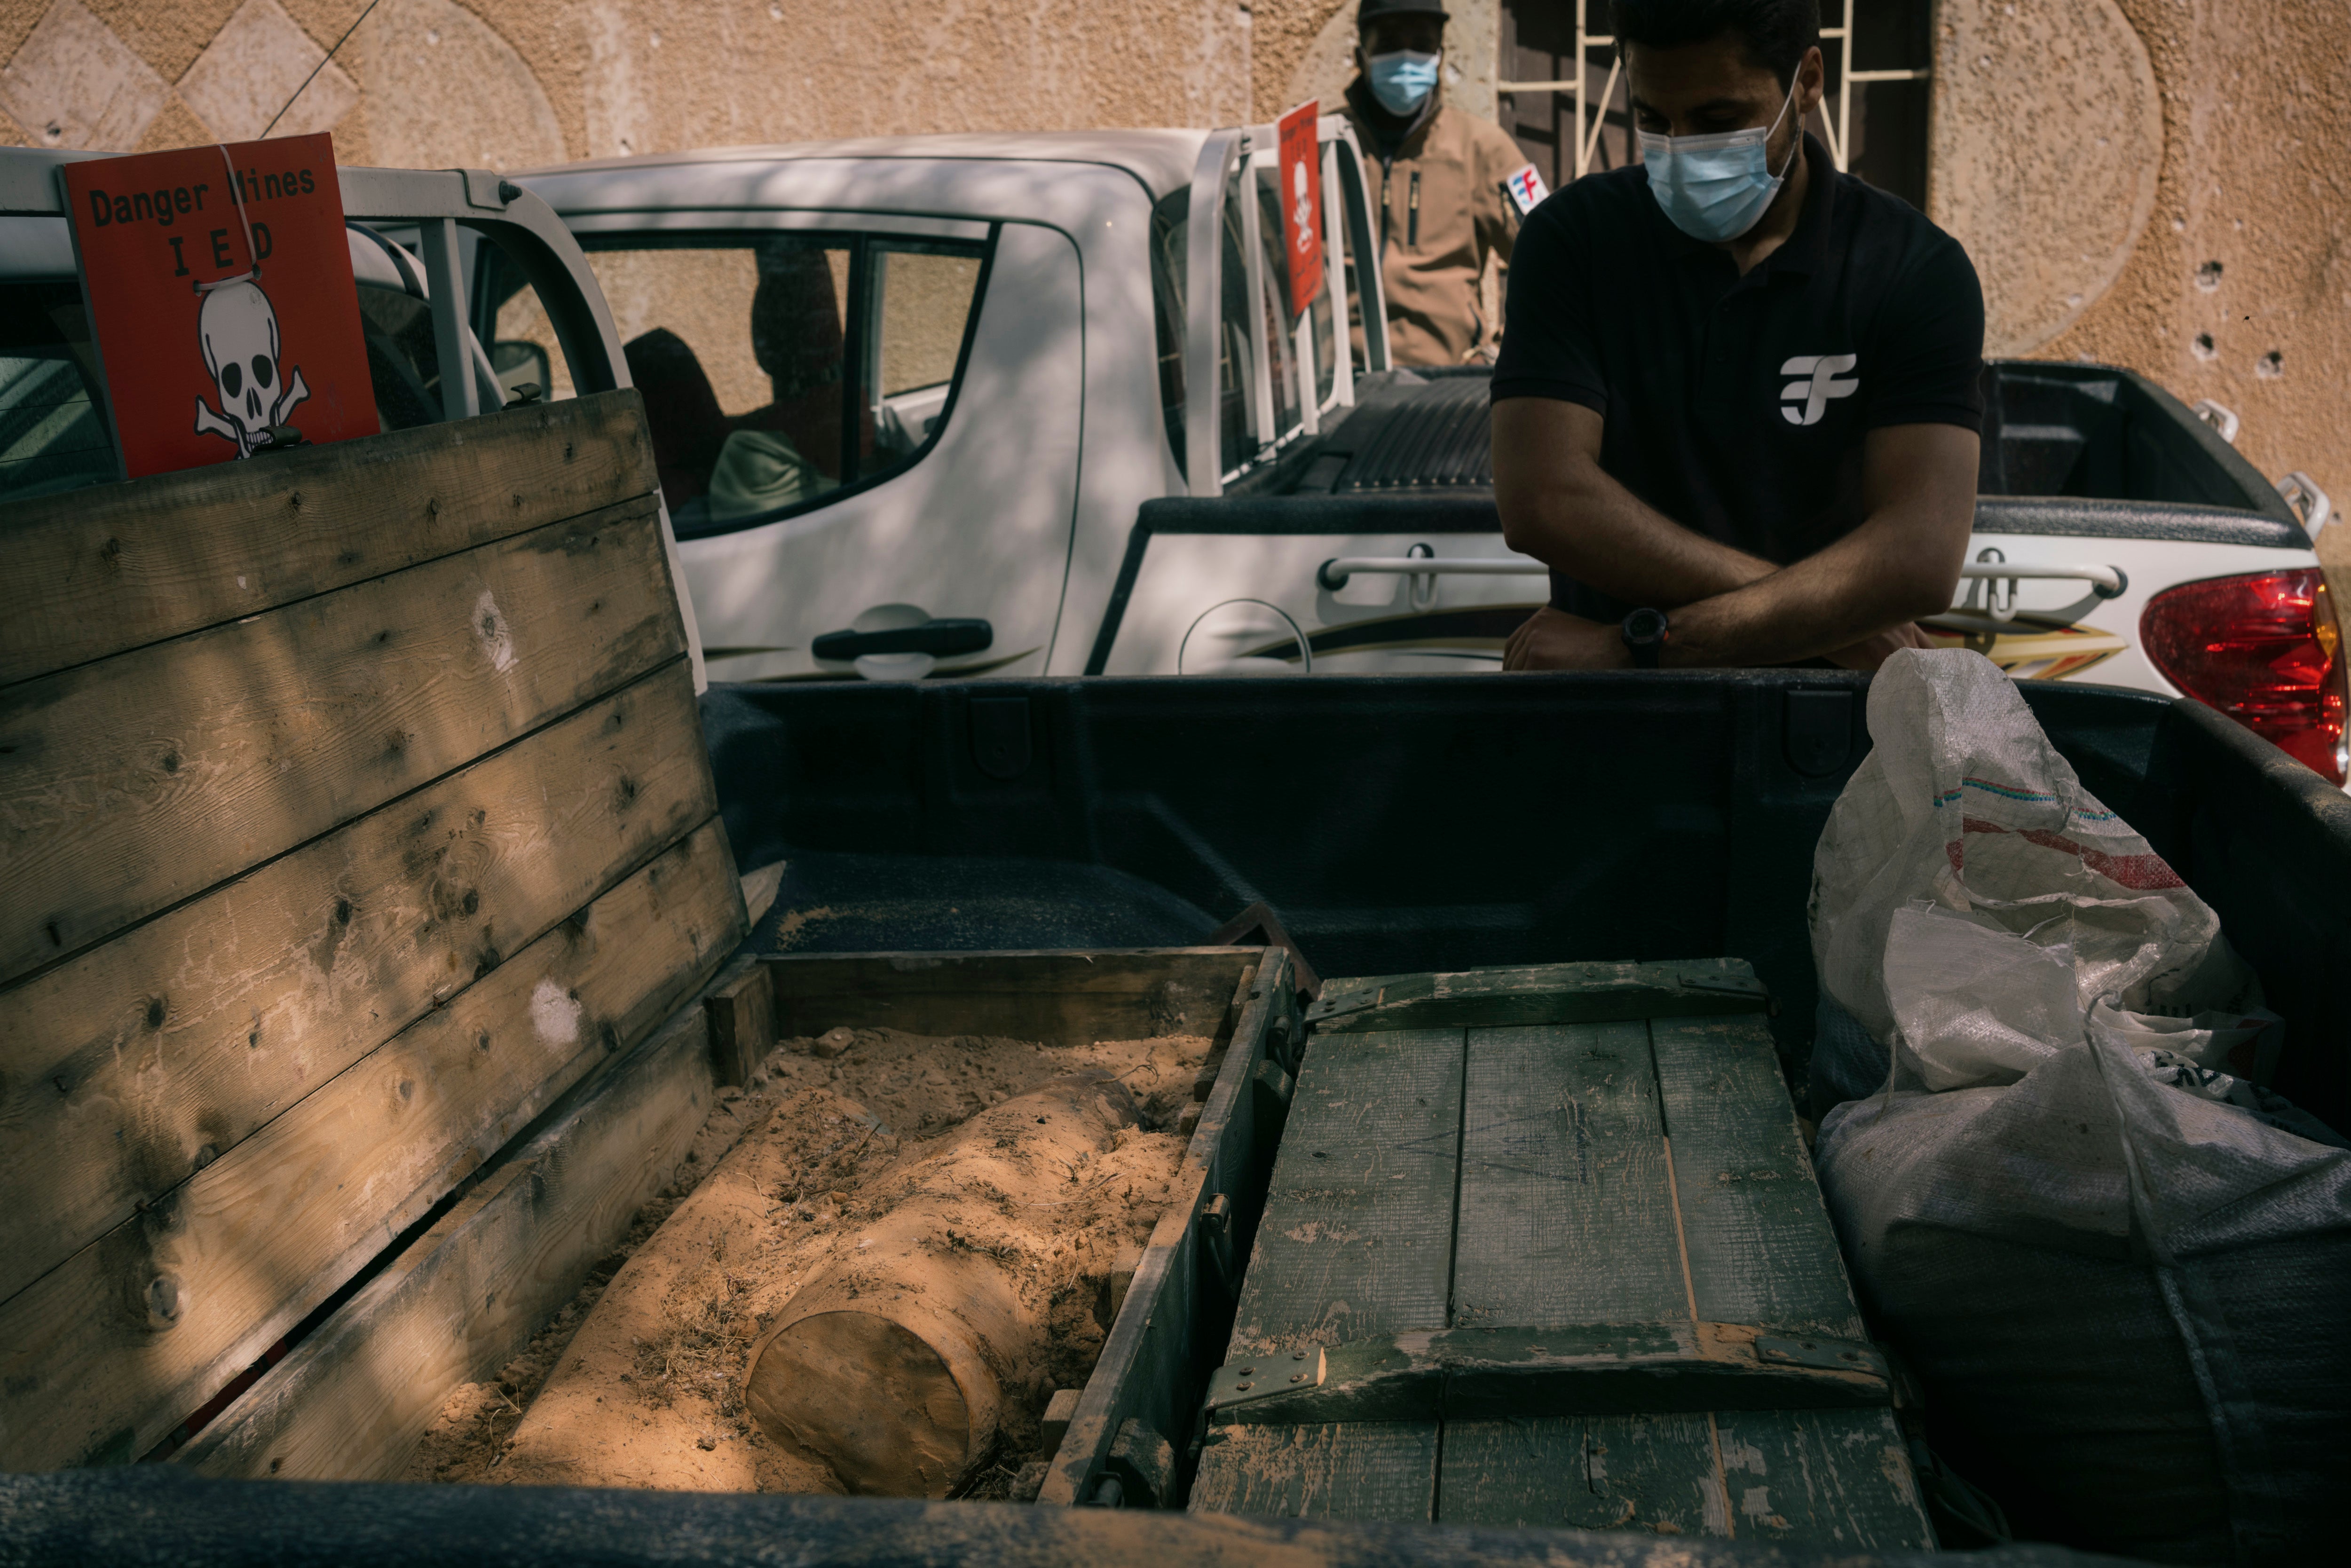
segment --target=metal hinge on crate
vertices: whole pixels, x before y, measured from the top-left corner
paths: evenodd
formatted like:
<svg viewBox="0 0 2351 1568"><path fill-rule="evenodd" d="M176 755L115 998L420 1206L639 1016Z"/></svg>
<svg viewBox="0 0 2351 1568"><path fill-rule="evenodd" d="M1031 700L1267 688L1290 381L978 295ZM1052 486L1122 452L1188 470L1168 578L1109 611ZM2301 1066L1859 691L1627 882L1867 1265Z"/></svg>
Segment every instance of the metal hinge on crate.
<svg viewBox="0 0 2351 1568"><path fill-rule="evenodd" d="M1511 1416L1886 1406L1892 1398L1885 1356L1865 1342L1777 1333L1745 1325L1687 1322L1541 1329L1469 1328L1410 1332L1233 1362L1213 1373L1206 1404L1213 1424L1305 1424L1340 1421L1507 1417Z"/></svg>

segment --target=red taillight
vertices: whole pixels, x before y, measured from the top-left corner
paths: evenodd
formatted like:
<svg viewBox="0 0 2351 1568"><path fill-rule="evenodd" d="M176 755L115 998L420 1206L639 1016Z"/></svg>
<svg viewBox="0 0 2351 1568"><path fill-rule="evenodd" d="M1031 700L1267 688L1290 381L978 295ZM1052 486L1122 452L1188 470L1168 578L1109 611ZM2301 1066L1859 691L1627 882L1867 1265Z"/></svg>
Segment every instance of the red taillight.
<svg viewBox="0 0 2351 1568"><path fill-rule="evenodd" d="M2155 595L2142 614L2141 630L2145 652L2158 671L2182 692L2230 716L2340 786L2346 780L2346 673L2336 622L2324 573L2313 567L2190 582Z"/></svg>

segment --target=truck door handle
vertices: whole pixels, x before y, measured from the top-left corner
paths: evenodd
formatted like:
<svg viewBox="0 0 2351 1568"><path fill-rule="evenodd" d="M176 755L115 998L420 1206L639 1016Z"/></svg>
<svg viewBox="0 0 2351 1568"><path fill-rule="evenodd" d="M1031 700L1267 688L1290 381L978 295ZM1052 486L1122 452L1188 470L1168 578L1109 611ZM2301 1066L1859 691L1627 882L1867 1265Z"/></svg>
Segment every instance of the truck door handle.
<svg viewBox="0 0 2351 1568"><path fill-rule="evenodd" d="M992 626L987 620L976 618L935 618L915 626L864 632L848 630L827 632L815 638L810 650L817 659L847 662L870 654L921 653L942 658L985 650L993 643Z"/></svg>
<svg viewBox="0 0 2351 1568"><path fill-rule="evenodd" d="M1425 556L1332 558L1316 569L1317 586L1332 592L1345 588L1354 574L1418 576L1442 575L1545 575L1552 570L1542 562L1520 557L1451 559Z"/></svg>

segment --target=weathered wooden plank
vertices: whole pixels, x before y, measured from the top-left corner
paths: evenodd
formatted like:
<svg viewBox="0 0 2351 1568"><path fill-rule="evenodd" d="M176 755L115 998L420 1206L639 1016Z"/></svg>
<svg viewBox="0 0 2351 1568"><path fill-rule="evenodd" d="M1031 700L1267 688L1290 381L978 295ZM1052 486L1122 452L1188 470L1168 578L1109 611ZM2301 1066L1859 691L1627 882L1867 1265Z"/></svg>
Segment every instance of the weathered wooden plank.
<svg viewBox="0 0 2351 1568"><path fill-rule="evenodd" d="M1802 1145L1768 1029L1760 1018L1658 1020L1651 1030L1674 1165L1698 1317L1852 1338L1864 1334L1828 1218Z"/></svg>
<svg viewBox="0 0 2351 1568"><path fill-rule="evenodd" d="M424 1017L169 1193L0 1305L0 1470L94 1462L137 1456L308 1312L591 1067L641 1038L699 985L742 936L742 899L722 826L714 819L601 898Z"/></svg>
<svg viewBox="0 0 2351 1568"><path fill-rule="evenodd" d="M1788 1332L1857 1337L1865 1333L1766 1026L1760 1018L1659 1019L1650 1026L1698 1315ZM1931 1547L1934 1540L1890 1412L1778 1411L1716 1414L1730 1527L1739 1535L1807 1545Z"/></svg>
<svg viewBox="0 0 2351 1568"><path fill-rule="evenodd" d="M0 904L0 984L77 951L381 804L632 680L684 652L654 507L643 499L125 654L0 690L0 856L9 869L9 897Z"/></svg>
<svg viewBox="0 0 2351 1568"><path fill-rule="evenodd" d="M1158 1220L1113 1322L1036 1500L1044 1506L1071 1506L1086 1499L1124 1421L1137 1418L1180 1450L1189 1438L1198 1363L1213 1352L1205 1318L1214 1286L1202 1280L1201 1211L1213 1194L1238 1194L1261 1176L1250 1077L1263 1057L1270 1020L1293 1013L1295 982L1287 953L1272 948L1262 953L1236 952L1232 1007L1237 1017L1230 1042L1184 1158L1173 1201Z"/></svg>
<svg viewBox="0 0 2351 1568"><path fill-rule="evenodd" d="M1918 1494L1908 1457L1891 1409L1842 1411L1718 1412L1716 1416L1728 1512L1735 1537L1797 1546L1892 1550L1932 1550L1937 1543Z"/></svg>
<svg viewBox="0 0 2351 1568"><path fill-rule="evenodd" d="M888 1027L920 1034L996 1034L1029 1039L1129 1039L1179 1032L1221 1037L1231 1025L1234 965L1258 959L1258 948L1202 947L1176 949L1095 949L1078 951L769 956L778 1029L786 1037L812 1035L836 1026Z"/></svg>
<svg viewBox="0 0 2351 1568"><path fill-rule="evenodd" d="M1364 981L1332 981L1309 1012L1307 1020L1322 1032L1544 1025L1761 1011L1770 1005L1768 993L1743 960L1703 959L1655 964L1579 963L1388 977Z"/></svg>
<svg viewBox="0 0 2351 1568"><path fill-rule="evenodd" d="M1255 1425L1407 1419L1479 1419L1569 1414L1581 1415L1890 1406L1891 1391L1885 1358L1865 1340L1759 1335L1750 1327L1685 1321L1422 1330L1228 1362L1211 1375L1207 1409L1210 1422Z"/></svg>
<svg viewBox="0 0 2351 1568"><path fill-rule="evenodd" d="M1231 944L1276 947L1290 956L1292 976L1302 998L1311 1000L1321 993L1322 979L1287 932L1270 906L1261 900L1252 903L1210 935L1207 941L1211 945Z"/></svg>
<svg viewBox="0 0 2351 1568"><path fill-rule="evenodd" d="M505 1155L471 1192L173 1457L206 1475L352 1480L396 1479L449 1393L460 1384L487 1376L514 1355L622 1238L636 1210L670 1181L713 1104L713 1085L705 1018L692 1006L644 1043L583 1084L571 1105L526 1145Z"/></svg>
<svg viewBox="0 0 2351 1568"><path fill-rule="evenodd" d="M1445 1323L1447 1305L1462 1106L1462 1036L1457 1030L1310 1037L1239 1302L1227 1360ZM1363 1518L1364 1507L1392 1510L1379 1517L1425 1518L1435 1483L1436 1423L1426 1421L1290 1428L1212 1428L1193 1493L1193 1507L1208 1511L1313 1511Z"/></svg>
<svg viewBox="0 0 2351 1568"><path fill-rule="evenodd" d="M1438 1513L1447 1524L1622 1531L1763 1541L1791 1546L1931 1550L1936 1543L1918 1505L1890 1411L1851 1410L1540 1417L1445 1424Z"/></svg>
<svg viewBox="0 0 2351 1568"><path fill-rule="evenodd" d="M705 999L711 1061L717 1083L728 1087L743 1087L776 1044L772 987L768 967L749 954L731 962Z"/></svg>
<svg viewBox="0 0 2351 1568"><path fill-rule="evenodd" d="M10 612L0 620L0 685L20 681L248 615L651 493L655 482L639 393L622 390L273 456L267 462L224 465L14 504L0 542L0 580L9 584Z"/></svg>
<svg viewBox="0 0 2351 1568"><path fill-rule="evenodd" d="M1645 1201L1571 1219L1604 1237L1639 1236L1572 1272L1588 1285L1568 1283L1561 1270L1535 1270L1513 1299L1548 1298L1541 1310L1573 1314L1614 1301L1619 1281L1634 1276L1659 1318L1695 1311L1699 1319L1859 1338L1861 1334L1765 1027L1753 1016L1736 1019L1666 1019L1625 1030L1646 1035L1656 1077L1643 1096L1654 1123L1600 1131L1595 1145L1634 1150L1650 1162ZM1440 1511L1447 1522L1569 1526L1769 1539L1793 1544L1932 1545L1899 1447L1878 1439L1891 1431L1887 1411L1739 1410L1740 1400L1710 1412L1447 1423ZM1461 1247L1466 1278L1485 1214L1482 1177L1465 1163ZM1668 1150L1680 1226L1662 1189ZM1487 1035L1473 1031L1469 1046L1474 1083ZM1688 1287L1677 1279L1686 1246Z"/></svg>
<svg viewBox="0 0 2351 1568"><path fill-rule="evenodd" d="M1439 1433L1435 1422L1386 1422L1291 1427L1239 1426L1210 1428L1189 1505L1191 1511L1280 1517L1422 1521L1435 1517Z"/></svg>
<svg viewBox="0 0 2351 1568"><path fill-rule="evenodd" d="M1447 1423L1446 1429L1438 1507L1447 1524L1643 1531L1682 1536L1724 1536L1731 1531L1708 1415L1687 1414L1595 1417L1564 1416Z"/></svg>
<svg viewBox="0 0 2351 1568"><path fill-rule="evenodd" d="M1680 1268L1647 1028L1638 1021L1471 1030L1468 1037L1468 1087L1455 1286L1455 1324L1520 1327L1689 1320L1688 1299Z"/></svg>
<svg viewBox="0 0 2351 1568"><path fill-rule="evenodd" d="M1462 1100L1462 1037L1458 1030L1310 1038L1238 1307L1228 1359L1445 1323L1447 1312Z"/></svg>
<svg viewBox="0 0 2351 1568"><path fill-rule="evenodd" d="M523 740L0 994L0 1301L225 1153L262 1124L592 898L716 810L687 665L682 659Z"/></svg>

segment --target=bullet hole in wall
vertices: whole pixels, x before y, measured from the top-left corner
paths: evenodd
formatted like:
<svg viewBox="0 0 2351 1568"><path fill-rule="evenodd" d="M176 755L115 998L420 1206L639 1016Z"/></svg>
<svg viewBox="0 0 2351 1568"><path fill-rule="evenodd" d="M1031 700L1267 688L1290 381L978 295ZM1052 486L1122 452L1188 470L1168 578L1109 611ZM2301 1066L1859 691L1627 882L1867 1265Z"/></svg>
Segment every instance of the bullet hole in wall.
<svg viewBox="0 0 2351 1568"><path fill-rule="evenodd" d="M2271 380L2283 377L2282 351L2273 350L2261 357L2254 367L2257 379Z"/></svg>
<svg viewBox="0 0 2351 1568"><path fill-rule="evenodd" d="M2202 332L2196 335L2191 345L2191 350L2199 361L2210 361L2217 358L2217 348L2212 335L2209 332Z"/></svg>
<svg viewBox="0 0 2351 1568"><path fill-rule="evenodd" d="M2196 285L2201 290L2207 292L2216 291L2220 286L2223 269L2222 264L2217 260L2210 260L2200 266L2195 274Z"/></svg>

